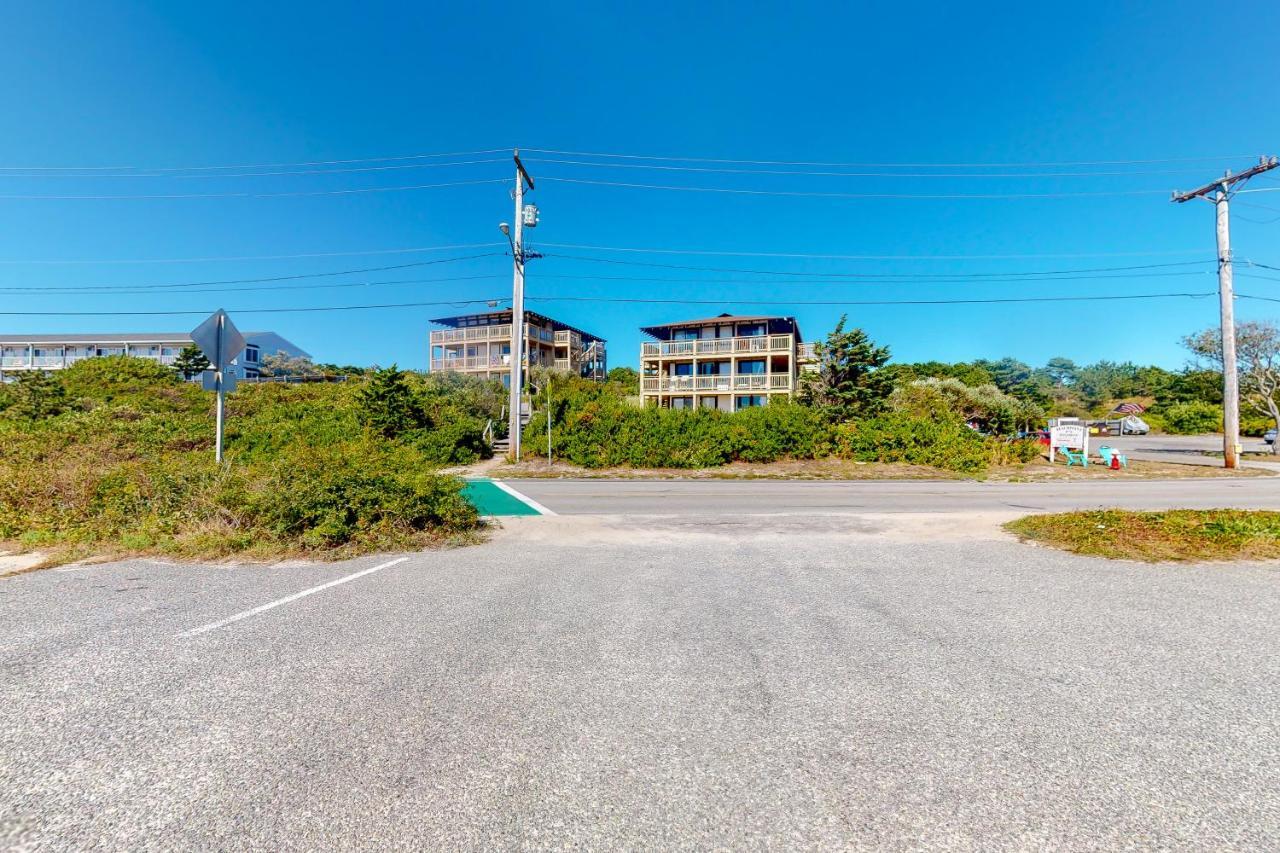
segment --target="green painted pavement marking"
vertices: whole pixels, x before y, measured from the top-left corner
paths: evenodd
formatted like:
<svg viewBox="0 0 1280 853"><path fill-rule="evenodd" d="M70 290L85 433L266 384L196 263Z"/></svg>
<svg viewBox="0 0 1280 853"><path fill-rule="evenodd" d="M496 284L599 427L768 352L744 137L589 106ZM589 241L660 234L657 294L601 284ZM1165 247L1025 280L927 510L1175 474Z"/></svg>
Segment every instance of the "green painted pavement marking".
<svg viewBox="0 0 1280 853"><path fill-rule="evenodd" d="M475 507L481 516L506 516L539 515L538 511L516 497L502 490L490 480L465 480L462 493Z"/></svg>

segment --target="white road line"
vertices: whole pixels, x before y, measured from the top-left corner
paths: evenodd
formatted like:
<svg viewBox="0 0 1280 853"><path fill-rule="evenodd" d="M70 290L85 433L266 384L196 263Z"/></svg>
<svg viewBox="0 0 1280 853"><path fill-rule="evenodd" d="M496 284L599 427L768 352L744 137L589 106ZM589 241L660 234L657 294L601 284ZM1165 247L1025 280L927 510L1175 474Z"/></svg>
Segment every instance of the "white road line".
<svg viewBox="0 0 1280 853"><path fill-rule="evenodd" d="M335 586L351 581L405 561L409 557L402 557L322 584L233 615L217 622L182 632L178 636L182 638L193 637L225 626Z"/></svg>
<svg viewBox="0 0 1280 853"><path fill-rule="evenodd" d="M514 497L544 515L555 516L557 513L499 480L495 479L491 481L500 489Z"/></svg>

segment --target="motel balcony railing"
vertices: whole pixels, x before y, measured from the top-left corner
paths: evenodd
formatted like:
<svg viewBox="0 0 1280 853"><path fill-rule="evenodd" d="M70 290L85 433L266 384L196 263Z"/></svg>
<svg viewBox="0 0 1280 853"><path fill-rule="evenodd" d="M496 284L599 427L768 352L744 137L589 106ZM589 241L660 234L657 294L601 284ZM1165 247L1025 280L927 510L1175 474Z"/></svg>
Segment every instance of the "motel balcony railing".
<svg viewBox="0 0 1280 853"><path fill-rule="evenodd" d="M756 336L678 341L646 342L642 343L642 357L690 357L704 355L728 355L748 353L766 353L791 352L794 345L793 335L762 335Z"/></svg>
<svg viewBox="0 0 1280 853"><path fill-rule="evenodd" d="M728 374L714 375L641 377L641 388L643 392L652 393L677 392L730 392L744 390L789 390L794 386L791 374L781 373L772 374Z"/></svg>

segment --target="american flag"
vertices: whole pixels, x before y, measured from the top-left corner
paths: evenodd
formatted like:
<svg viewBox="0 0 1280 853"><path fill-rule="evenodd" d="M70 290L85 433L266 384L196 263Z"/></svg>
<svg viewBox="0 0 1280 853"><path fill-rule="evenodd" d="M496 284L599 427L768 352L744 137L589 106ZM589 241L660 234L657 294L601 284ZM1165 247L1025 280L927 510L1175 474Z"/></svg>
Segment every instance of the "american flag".
<svg viewBox="0 0 1280 853"><path fill-rule="evenodd" d="M1117 405L1113 412L1125 414L1137 414L1141 413L1146 409L1140 404L1127 402Z"/></svg>

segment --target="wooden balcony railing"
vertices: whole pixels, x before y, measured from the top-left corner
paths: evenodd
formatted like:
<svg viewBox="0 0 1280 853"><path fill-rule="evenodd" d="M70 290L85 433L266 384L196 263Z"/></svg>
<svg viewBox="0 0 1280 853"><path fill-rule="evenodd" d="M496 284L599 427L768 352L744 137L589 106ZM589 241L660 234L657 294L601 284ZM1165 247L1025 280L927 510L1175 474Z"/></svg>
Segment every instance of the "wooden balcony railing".
<svg viewBox="0 0 1280 853"><path fill-rule="evenodd" d="M765 335L757 336L679 341L646 342L642 343L642 357L689 357L705 355L733 355L738 354L792 352L794 339L792 335Z"/></svg>
<svg viewBox="0 0 1280 853"><path fill-rule="evenodd" d="M793 376L784 373L772 374L728 374L714 375L641 377L641 388L643 392L731 392L747 390L790 390L793 386Z"/></svg>

